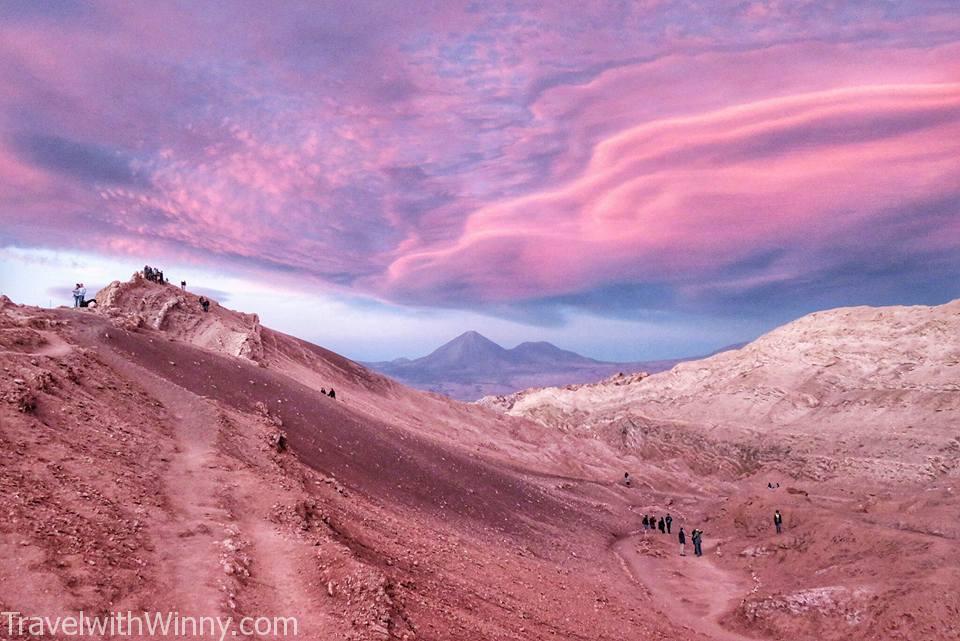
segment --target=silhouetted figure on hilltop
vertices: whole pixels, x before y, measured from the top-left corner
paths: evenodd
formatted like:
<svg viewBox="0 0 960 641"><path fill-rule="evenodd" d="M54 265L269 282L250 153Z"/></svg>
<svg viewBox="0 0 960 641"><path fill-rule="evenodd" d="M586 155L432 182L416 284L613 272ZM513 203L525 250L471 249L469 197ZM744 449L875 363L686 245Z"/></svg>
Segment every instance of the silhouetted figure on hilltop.
<svg viewBox="0 0 960 641"><path fill-rule="evenodd" d="M146 280L162 284L165 282L163 271L145 264L143 272L143 276ZM185 282L183 284L185 288Z"/></svg>
<svg viewBox="0 0 960 641"><path fill-rule="evenodd" d="M186 290L186 286L187 284L185 280L182 280L180 284L182 290L184 291Z"/></svg>

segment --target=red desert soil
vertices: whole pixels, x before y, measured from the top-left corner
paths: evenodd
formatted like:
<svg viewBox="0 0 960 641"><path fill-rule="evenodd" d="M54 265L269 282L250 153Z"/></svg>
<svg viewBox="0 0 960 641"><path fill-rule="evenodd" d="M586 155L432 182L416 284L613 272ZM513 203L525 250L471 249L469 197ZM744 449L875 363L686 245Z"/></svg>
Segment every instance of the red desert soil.
<svg viewBox="0 0 960 641"><path fill-rule="evenodd" d="M772 438L750 457L740 432L645 421L627 429L608 416L583 430L465 404L409 389L321 348L260 326L257 317L214 305L204 314L192 294L137 278L100 291L96 310L37 309L0 300L0 609L32 615L176 610L183 614L296 616L301 639L909 639L958 639L956 466L942 465L942 473L911 478L809 474L810 450L798 461ZM705 557L678 556L675 537L640 530L643 513L669 514L675 527L705 529ZM960 451L953 426L942 425L941 460L954 460ZM916 447L926 456L939 418L924 415ZM780 537L772 532L772 510L784 510L786 530ZM954 418L955 401L937 401L942 414ZM631 488L618 483L625 469L635 477ZM908 458L913 470L920 456L914 448ZM337 400L319 393L336 388Z"/></svg>

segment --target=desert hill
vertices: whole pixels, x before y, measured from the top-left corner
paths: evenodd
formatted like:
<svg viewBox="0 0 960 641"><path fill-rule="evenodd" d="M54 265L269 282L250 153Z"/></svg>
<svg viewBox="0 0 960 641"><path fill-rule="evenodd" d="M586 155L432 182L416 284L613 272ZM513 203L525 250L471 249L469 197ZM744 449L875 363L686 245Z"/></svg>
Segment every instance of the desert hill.
<svg viewBox="0 0 960 641"><path fill-rule="evenodd" d="M597 497L621 501L612 482L560 489L556 478L608 470L617 458L603 447L580 449L575 440L561 441L545 428L407 388L326 350L260 326L256 317L213 305L205 314L193 294L135 277L100 291L97 308L41 310L0 299L0 359L4 374L0 388L0 514L0 546L6 553L0 564L0 608L49 615L120 610L176 610L185 615L291 614L299 617L301 637L332 639L430 638L541 638L592 634L592 603L603 602L612 616L604 634L610 639L624 626L647 634L659 624L630 614L635 604L610 588L606 573L625 578L613 556L598 564L588 560L604 549L610 532L628 528L629 514L597 508ZM318 393L333 387L338 399Z"/></svg>
<svg viewBox="0 0 960 641"><path fill-rule="evenodd" d="M681 371L541 392L541 414L531 410L535 392L492 404L520 416L411 389L331 352L260 325L258 318L214 304L204 313L195 295L135 277L100 291L96 309L38 309L0 298L0 593L0 610L46 615L133 610L176 610L185 615L296 615L301 638L334 639L897 639L932 641L956 638L957 470L947 463L956 436L950 383L956 363L955 305L895 314L899 330L879 340L915 355L915 368L905 371L858 338L890 320L890 310L837 310L846 326L832 334L819 327L765 338L740 351L769 369L762 378L735 353L677 367ZM780 404L798 397L792 387L823 353L861 355L821 387L808 384L801 391L822 400L814 418L783 411ZM678 557L674 536L643 531L640 518L672 513L675 525L706 530L705 557ZM836 432L872 411L875 447L864 434L836 448L824 435L806 450L795 440L820 425ZM740 375L774 381L783 394L766 409L753 410ZM896 399L917 401L909 436L887 434L909 412L897 408ZM864 442L867 473L852 476L847 450ZM771 533L772 509L785 512L785 534ZM946 449L938 472L927 460L939 442ZM902 449L898 474L885 474L895 448ZM704 423L700 414L713 398L718 418Z"/></svg>
<svg viewBox="0 0 960 641"><path fill-rule="evenodd" d="M936 477L956 467L959 444L949 426L960 422L960 300L936 307L844 308L811 314L775 330L740 349L722 352L706 359L678 364L669 371L651 376L613 377L598 384L527 390L513 395L484 398L479 404L567 429L594 430L617 424L631 430L653 429L658 423L723 439L748 441L778 457L788 448L793 460L805 460L807 473L831 476L843 464L844 474L872 474L882 477Z"/></svg>
<svg viewBox="0 0 960 641"><path fill-rule="evenodd" d="M960 300L934 307L844 308L812 314L775 330L748 345L653 375L617 375L592 384L536 389L481 399L480 405L610 445L655 464L667 477L644 478L654 488L684 478L693 484L721 478L735 479L721 491L709 527L729 533L716 544L732 548L717 565L740 568L742 601L719 618L724 626L711 631L716 638L745 638L729 635L731 628L759 638L859 638L867 624L878 638L960 638L960 601L948 586L960 583L960 566L951 561L931 562L927 554L941 554L960 539L956 518L960 469ZM770 540L754 515L787 506L794 536ZM659 586L664 600L695 597L686 580ZM640 574L657 568L645 553L626 555ZM886 601L901 617L878 616L873 604ZM731 578L713 567L708 579L722 585ZM707 612L732 607L701 600Z"/></svg>

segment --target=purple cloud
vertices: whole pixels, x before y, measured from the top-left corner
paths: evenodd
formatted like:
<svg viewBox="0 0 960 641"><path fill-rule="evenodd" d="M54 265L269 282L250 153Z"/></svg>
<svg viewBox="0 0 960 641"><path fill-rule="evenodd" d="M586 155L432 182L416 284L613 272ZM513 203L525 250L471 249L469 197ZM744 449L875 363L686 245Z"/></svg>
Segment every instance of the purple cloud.
<svg viewBox="0 0 960 641"><path fill-rule="evenodd" d="M894 299L897 292L933 291L959 264L957 243L931 229L955 229L958 215L948 187L960 179L957 157L960 11L937 2L897 6L855 1L835 10L814 2L722 2L698 11L681 2L624 3L559 3L539 6L510 3L312 3L274 7L251 1L186 8L160 3L4 3L0 16L0 206L4 242L17 246L84 249L112 255L165 256L299 282L305 287L347 290L392 301L465 308L572 305L621 315L624 302L601 299L626 295L636 309L657 306L737 309L745 298L773 306L768 289L829 278L838 303L872 290ZM870 255L890 255L886 269L851 259L845 238L857 238ZM911 249L886 251L904 237Z"/></svg>

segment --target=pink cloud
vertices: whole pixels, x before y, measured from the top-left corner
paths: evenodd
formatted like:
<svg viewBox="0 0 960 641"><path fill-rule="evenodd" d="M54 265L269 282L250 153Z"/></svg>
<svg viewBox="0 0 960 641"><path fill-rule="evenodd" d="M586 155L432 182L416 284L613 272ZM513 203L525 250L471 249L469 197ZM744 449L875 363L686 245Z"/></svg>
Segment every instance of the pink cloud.
<svg viewBox="0 0 960 641"><path fill-rule="evenodd" d="M398 257L388 270L384 288L415 299L449 291L487 301L504 301L569 293L608 282L681 281L743 259L764 247L799 247L813 243L829 244L834 235L858 234L869 244L871 221L891 207L956 192L960 174L960 83L854 87L759 101L695 115L657 120L624 130L597 145L587 166L573 181L534 193L490 204L471 214L455 242L429 247Z"/></svg>
<svg viewBox="0 0 960 641"><path fill-rule="evenodd" d="M112 254L169 256L293 279L309 288L342 288L395 300L469 306L572 293L612 284L655 280L697 297L696 279L714 288L743 287L811 272L799 256L816 256L816 269L839 265L836 236L856 237L881 248L896 212L917 211L902 244L919 252L950 252L951 241L927 233L929 225L954 226L924 209L957 184L953 140L960 45L949 34L958 21L949 11L852 3L833 11L816 2L714 3L707 10L660 0L645 3L520 6L510 3L379 4L375 12L347 4L266 6L256 1L182 8L158 3L97 2L73 14L45 4L23 16L0 5L0 241L20 246L81 248ZM717 270L772 249L784 254L748 275L722 275Z"/></svg>

